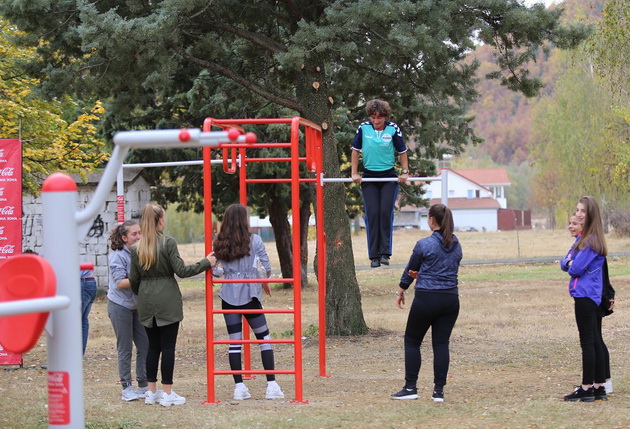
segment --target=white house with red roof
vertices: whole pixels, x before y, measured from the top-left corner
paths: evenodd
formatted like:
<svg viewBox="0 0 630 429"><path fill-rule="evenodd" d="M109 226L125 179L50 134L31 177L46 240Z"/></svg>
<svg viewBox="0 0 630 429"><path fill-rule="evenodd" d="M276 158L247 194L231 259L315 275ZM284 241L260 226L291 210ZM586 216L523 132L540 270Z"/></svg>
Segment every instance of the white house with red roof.
<svg viewBox="0 0 630 429"><path fill-rule="evenodd" d="M448 206L452 210L456 229L461 230L494 231L499 230L499 212L506 208L505 188L511 184L505 169L501 168L491 169L469 169L455 170L445 167L441 172L447 171L448 193ZM421 229L428 229L426 213L426 209L421 209L414 207L402 207L400 211L399 220L413 218L418 222ZM432 181L423 185L427 191L425 195L430 201L430 205L441 203L442 185L441 181Z"/></svg>

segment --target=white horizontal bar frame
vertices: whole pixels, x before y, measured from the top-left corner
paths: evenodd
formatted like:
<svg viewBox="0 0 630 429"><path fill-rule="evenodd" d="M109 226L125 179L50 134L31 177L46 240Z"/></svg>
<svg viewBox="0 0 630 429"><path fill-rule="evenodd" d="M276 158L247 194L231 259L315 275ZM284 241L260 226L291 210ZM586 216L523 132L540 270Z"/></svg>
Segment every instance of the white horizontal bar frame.
<svg viewBox="0 0 630 429"><path fill-rule="evenodd" d="M389 182L398 181L398 177L386 177L384 178L362 178L361 181L364 182ZM437 177L438 178L432 177L409 177L405 180L409 182L412 181L423 181L421 182L430 181L441 181L441 178ZM322 180L323 183L330 182L353 182L353 178L325 178L325 176Z"/></svg>
<svg viewBox="0 0 630 429"><path fill-rule="evenodd" d="M56 297L41 298L21 300L7 301L0 303L0 317L34 313L43 313L66 308L70 306L70 298L66 296L54 296Z"/></svg>

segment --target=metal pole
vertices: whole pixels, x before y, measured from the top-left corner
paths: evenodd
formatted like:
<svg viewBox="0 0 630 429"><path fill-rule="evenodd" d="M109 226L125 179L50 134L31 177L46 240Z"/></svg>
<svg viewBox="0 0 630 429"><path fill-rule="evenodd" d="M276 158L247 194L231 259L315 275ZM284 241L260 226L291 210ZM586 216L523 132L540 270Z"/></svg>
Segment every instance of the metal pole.
<svg viewBox="0 0 630 429"><path fill-rule="evenodd" d="M448 206L448 174L449 170L447 168L443 168L441 171L441 202L443 205Z"/></svg>
<svg viewBox="0 0 630 429"><path fill-rule="evenodd" d="M45 180L42 187L43 219L43 247L44 257L49 261L55 272L57 280L57 295L69 297L70 307L53 312L50 317L52 321L47 328L48 378L48 412L50 428L85 428L84 413L82 342L81 300L79 261L79 249L77 237L77 186L70 176L56 172Z"/></svg>

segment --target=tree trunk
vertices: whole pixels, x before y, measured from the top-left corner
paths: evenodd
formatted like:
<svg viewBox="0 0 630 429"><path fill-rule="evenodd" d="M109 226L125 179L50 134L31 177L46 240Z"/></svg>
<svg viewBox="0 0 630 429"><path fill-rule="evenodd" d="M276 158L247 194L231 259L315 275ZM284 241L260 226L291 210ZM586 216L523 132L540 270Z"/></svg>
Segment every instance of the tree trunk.
<svg viewBox="0 0 630 429"><path fill-rule="evenodd" d="M349 219L345 210L346 191L344 183L326 183L324 190L325 231L327 238L327 271L326 310L327 335L364 335L368 330L362 311L360 290L356 278ZM297 95L305 109L301 113L304 117L323 127L323 152L324 172L327 177L339 177L340 173L338 151L332 123L331 107L328 96L328 89L323 65L311 58L303 67L302 80L298 86Z"/></svg>
<svg viewBox="0 0 630 429"><path fill-rule="evenodd" d="M275 238L276 248L278 253L281 272L283 278L293 278L293 273L292 261L293 257L291 234L291 228L288 219L288 214L286 209L278 197L272 196L267 208ZM282 288L291 288L291 283L284 283Z"/></svg>

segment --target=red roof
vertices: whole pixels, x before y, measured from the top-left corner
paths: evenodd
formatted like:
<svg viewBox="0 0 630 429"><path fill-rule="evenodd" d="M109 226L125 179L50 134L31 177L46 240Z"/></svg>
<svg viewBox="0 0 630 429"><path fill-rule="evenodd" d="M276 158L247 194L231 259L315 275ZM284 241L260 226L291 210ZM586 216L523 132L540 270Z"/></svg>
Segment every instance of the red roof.
<svg viewBox="0 0 630 429"><path fill-rule="evenodd" d="M451 210L462 209L497 209L501 208L499 203L496 199L489 197L484 198L448 198L448 206ZM441 199L435 198L430 200L430 205L437 204L441 204Z"/></svg>
<svg viewBox="0 0 630 429"><path fill-rule="evenodd" d="M454 171L472 181L484 186L493 185L510 185L511 183L506 170L503 168L493 168L489 169L459 169Z"/></svg>

